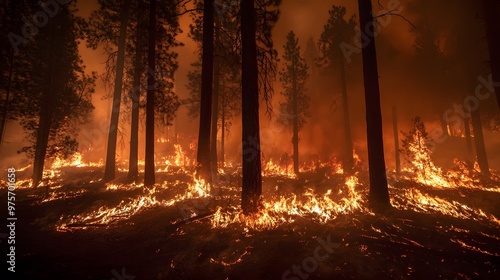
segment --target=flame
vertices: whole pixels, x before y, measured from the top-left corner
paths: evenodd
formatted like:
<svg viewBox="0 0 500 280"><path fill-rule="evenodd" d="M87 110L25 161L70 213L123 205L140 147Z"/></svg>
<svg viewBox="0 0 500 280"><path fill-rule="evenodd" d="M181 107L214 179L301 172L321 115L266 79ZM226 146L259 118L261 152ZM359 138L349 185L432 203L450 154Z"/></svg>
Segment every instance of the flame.
<svg viewBox="0 0 500 280"><path fill-rule="evenodd" d="M392 201L392 205L399 210L411 210L416 212L433 214L438 213L460 219L468 219L477 221L480 220L485 220L500 225L500 220L491 214L487 214L481 209L475 209L467 205L454 200L446 199L422 193L420 190L413 188L402 191L402 193L396 193Z"/></svg>
<svg viewBox="0 0 500 280"><path fill-rule="evenodd" d="M496 187L484 187L481 181L479 167L476 161L473 166L468 166L466 162L454 158L454 170L445 171L435 165L431 157L431 150L415 135L413 135L413 141L409 143L407 152L410 159L410 166L402 169L403 173L408 175L403 177L408 180L417 182L417 183L435 188L442 188L451 189L458 188L479 189L494 192L500 192L500 188ZM493 170L490 170L491 175L488 179L495 182L499 182L500 178Z"/></svg>
<svg viewBox="0 0 500 280"><path fill-rule="evenodd" d="M243 257L246 255L250 255L251 253L251 252L246 250L235 260L230 262L222 261L218 261L212 258L210 259L210 263L216 264L220 264L224 266L231 266L235 264L239 263L243 261Z"/></svg>
<svg viewBox="0 0 500 280"><path fill-rule="evenodd" d="M263 202L262 209L257 213L249 215L245 215L241 210L236 212L227 211L223 211L221 207L218 208L211 221L213 228L224 228L236 223L241 224L247 229L260 230L271 229L275 228L284 223L289 223L294 221L294 217L302 216L310 216L321 223L325 223L336 218L340 215L365 210L362 206L363 199L362 195L357 192L356 188L359 184L357 177L351 176L345 180L345 192L340 189L337 195L344 196L337 202L332 197L333 192L331 189L326 191L323 195L318 195L311 189L309 189L299 197L294 194L288 197L282 196L278 198L273 198L268 201Z"/></svg>
<svg viewBox="0 0 500 280"><path fill-rule="evenodd" d="M262 171L263 176L280 176L287 177L292 179L296 179L297 178L296 174L293 173L292 168L289 168L289 166L284 167L275 163L272 158L270 160L266 162L263 166Z"/></svg>
<svg viewBox="0 0 500 280"><path fill-rule="evenodd" d="M204 180L199 180L193 177L193 182L188 185L188 187L183 194L179 194L171 199L165 199L157 197L163 192L168 189L168 182L165 182L161 185L158 184L151 188L144 188L143 184L136 185L135 183L128 185L122 185L108 184L106 190L130 189L137 188L142 188L143 193L137 197L123 200L117 205L113 207L105 206L101 206L96 210L78 215L65 217L64 215L60 217L59 223L56 227L58 231L67 231L73 225L82 225L82 228L86 228L86 226L99 225L103 225L107 226L120 220L127 219L145 209L157 206L167 207L188 199L209 197L211 192L210 185L206 184Z"/></svg>
<svg viewBox="0 0 500 280"><path fill-rule="evenodd" d="M488 251L480 249L480 248L473 246L467 244L461 240L457 239L450 239L451 241L460 245L464 248L468 249L469 250L474 251L485 254L493 256L500 256L500 254L496 253L492 253Z"/></svg>
<svg viewBox="0 0 500 280"><path fill-rule="evenodd" d="M69 167L67 166L76 167L101 167L104 165L102 159L97 162L84 162L82 159L82 154L78 152L75 152L69 159L65 159L58 157L56 158L52 164L50 169L59 169L63 167Z"/></svg>

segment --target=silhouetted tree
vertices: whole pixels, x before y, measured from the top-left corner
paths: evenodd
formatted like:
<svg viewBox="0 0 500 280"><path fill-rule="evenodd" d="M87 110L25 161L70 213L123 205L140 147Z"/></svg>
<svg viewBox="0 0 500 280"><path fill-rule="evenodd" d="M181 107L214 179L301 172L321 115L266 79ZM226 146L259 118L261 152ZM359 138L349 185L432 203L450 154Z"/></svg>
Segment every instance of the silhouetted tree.
<svg viewBox="0 0 500 280"><path fill-rule="evenodd" d="M473 17L481 11L480 2L467 0L463 2L465 8L460 15L462 19L455 27L457 44L455 56L458 62L466 67L460 69L463 78L462 80L465 90L461 96L465 96L464 100L469 100L469 96L474 96L477 86L477 78L483 70L481 63L487 55L484 51L486 44L485 40L480 40L482 35L478 31L482 29L482 22ZM477 98L477 104L464 104L464 119L465 123L471 122L474 136L473 140L476 152L477 161L482 174L486 176L490 175L488 159L485 144L481 116L481 108L485 108Z"/></svg>
<svg viewBox="0 0 500 280"><path fill-rule="evenodd" d="M353 155L353 146L351 134L349 111L349 106L347 88L345 58L340 44L352 42L355 34L354 30L356 23L354 15L348 20L345 19L346 12L346 8L342 6L334 6L329 12L330 16L325 26L318 43L321 54L320 60L322 61L324 65L331 67L335 64L339 66L342 94L343 110L345 145L344 168L347 172L351 172L354 164Z"/></svg>
<svg viewBox="0 0 500 280"><path fill-rule="evenodd" d="M258 211L261 202L262 186L261 161L260 144L259 113L259 94L257 54L256 33L256 14L254 4L255 0L241 0L240 12L241 18L242 60L242 141L242 153L243 157L242 168L243 175L242 182L242 208L245 213L252 213Z"/></svg>
<svg viewBox="0 0 500 280"><path fill-rule="evenodd" d="M144 30L143 25L143 21L144 5L142 0L138 0L137 3L136 21L135 48L135 55L133 69L134 68L132 89L130 91L130 98L132 102L131 121L130 142L129 165L129 169L127 179L130 183L138 180L138 146L139 114L140 98L141 80L141 76L143 69L142 65L143 47L142 43Z"/></svg>
<svg viewBox="0 0 500 280"><path fill-rule="evenodd" d="M114 85L112 109L109 132L108 135L107 150L106 154L105 167L104 180L111 180L115 178L116 164L116 146L118 130L118 125L120 109L123 78L123 71L124 67L127 29L131 0L124 0L120 6L120 26L117 56L116 61L115 80ZM107 0L101 0L101 9L105 10L107 5L115 4L117 3L107 3Z"/></svg>
<svg viewBox="0 0 500 280"><path fill-rule="evenodd" d="M155 140L154 136L155 122L155 104L156 82L156 15L156 10L157 0L151 0L149 7L149 20L148 33L149 37L148 48L148 66L149 70L147 82L146 118L146 129L145 152L145 169L144 186L152 186L155 182L155 169L154 148Z"/></svg>
<svg viewBox="0 0 500 280"><path fill-rule="evenodd" d="M76 16L75 4L59 5L57 16L52 17L43 28L36 28L33 24L30 38L23 38L17 34L22 34L22 24L12 29L12 34L24 40L22 44L15 45L17 53L15 58L17 70L11 74L16 76L11 78L17 85L16 91L12 93L10 108L12 112L12 116L18 120L28 134L29 146L20 149L34 159L32 181L35 188L42 181L45 159L56 156L67 157L75 152L79 146L76 137L78 133L78 125L87 120L87 116L93 108L91 100L95 80L95 76L86 76L78 50L78 40L82 38L80 24L82 20ZM21 18L25 12L39 11L40 7L37 2L22 1L16 2L17 6L11 15L12 18ZM37 18L41 23L44 19Z"/></svg>
<svg viewBox="0 0 500 280"><path fill-rule="evenodd" d="M280 122L287 126L292 126L293 137L292 135L293 153L294 173L299 175L299 131L304 125L306 121L306 117L310 116L308 111L310 103L310 97L305 93L308 76L308 67L304 59L301 55L297 39L294 32L290 31L287 36L287 41L284 47L284 51L283 58L285 62L284 68L280 73L280 80L283 86L283 90L281 93L285 98L285 102L280 104Z"/></svg>
<svg viewBox="0 0 500 280"><path fill-rule="evenodd" d="M384 152L382 120L379 83L378 78L378 69L375 42L375 25L372 13L372 5L371 0L358 0L360 20L360 28L368 41L362 49L363 73L365 92L366 115L367 125L367 134L368 156L370 184L369 201L370 207L375 210L381 210L390 207L390 203L386 173Z"/></svg>
<svg viewBox="0 0 500 280"><path fill-rule="evenodd" d="M140 109L145 107L145 94L141 94L141 89L147 89L142 81L153 72L147 67L148 61L148 43L149 38L148 25L149 17L147 9L148 4L141 0L130 0L129 18L126 31L134 36L127 36L125 42L125 53L124 66L125 70L123 74L121 90L129 93L120 100L120 115L131 116L131 134L129 168L128 180L132 181L137 180L138 172L138 130L140 119ZM176 35L180 32L178 20L178 7L182 2L175 5L167 4L157 7L156 32L163 40L156 40L156 49L155 53L156 59L155 83L156 93L154 115L157 122L164 125L170 125L179 106L178 98L174 91L174 74L178 67L177 60L177 53L173 51L174 47L183 45L176 41ZM106 85L116 89L116 72L118 59L117 44L120 36L122 0L101 0L99 9L91 14L86 31L87 45L92 48L102 47L108 55L106 62L106 71L102 74ZM128 121L123 116L117 122ZM114 107L118 108L114 102Z"/></svg>
<svg viewBox="0 0 500 280"><path fill-rule="evenodd" d="M203 29L202 62L200 110L200 120L198 140L197 163L197 172L199 177L211 182L210 141L212 110L213 76L214 54L214 18L215 14L214 5L214 0L205 0L203 7Z"/></svg>

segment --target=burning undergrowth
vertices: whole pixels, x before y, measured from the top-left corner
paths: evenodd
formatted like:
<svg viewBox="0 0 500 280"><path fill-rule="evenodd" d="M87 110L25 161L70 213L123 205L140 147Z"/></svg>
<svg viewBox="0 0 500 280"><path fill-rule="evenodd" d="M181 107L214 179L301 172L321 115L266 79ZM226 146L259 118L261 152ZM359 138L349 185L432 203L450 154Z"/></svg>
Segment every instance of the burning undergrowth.
<svg viewBox="0 0 500 280"><path fill-rule="evenodd" d="M458 162L453 170L434 172L426 170L420 178L411 165L399 175L392 172L388 173L391 201L394 209L382 217L368 210L368 175L363 170L348 176L338 161L312 163L303 167L300 176L291 176L285 167L273 162L264 173L262 210L254 215L246 216L240 210L241 177L236 164L219 169L219 174L210 185L193 177L194 168L190 165L175 165L175 159L168 162L163 158L158 165L157 184L149 189L138 183L126 183L126 171L121 170L114 181L105 184L101 179L102 167L85 164L78 166L68 163L49 169L55 176L46 176L44 183L48 188L48 195L44 188L19 190L21 196L34 207L47 210L31 223L47 232L80 237L102 235L111 240L135 240L148 232L148 241L140 246L152 249L151 258L162 258L151 265L156 267L137 275L149 275L154 270L154 279L191 279L209 275L218 275L221 279L230 278L245 279L249 269L255 271L266 271L267 275L251 273L252 277L280 277L295 264L314 254L314 248L331 239L338 246L328 252L328 258L318 263L317 270L309 275L336 275L346 278L350 275L381 276L391 275L396 278L408 278L428 275L435 276L443 273L438 268L421 273L415 268L428 266L423 259L444 265L459 266L462 272L443 274L448 275L459 275L459 279L476 276L474 270L491 271L495 268L490 259L499 257L498 234L500 211L497 206L500 193L497 175L485 178ZM281 254L282 258L276 261L275 254ZM475 266L467 265L474 258ZM266 267L267 261L276 265ZM435 180L437 175L446 179Z"/></svg>
<svg viewBox="0 0 500 280"><path fill-rule="evenodd" d="M75 166L73 162L50 169L52 176L46 177L46 183L50 190L37 201L34 193L29 197L38 203L48 203L61 200L81 200L86 205L81 212L73 211L61 215L55 225L58 231L71 231L96 227L109 227L126 220L141 212L160 207L178 209L179 217L169 222L174 225L185 220L194 219L201 215L214 228L235 228L242 227L244 231L254 231L271 230L302 220L310 220L320 224L327 224L340 216L356 213L372 215L367 206L367 180L364 172L348 176L343 174L343 170L334 160L326 173L314 172L302 173L300 178L291 177L270 163L264 173L264 190L261 211L252 215L244 215L239 207L240 181L237 169L220 169L220 175L213 181L213 186L197 179L192 174L193 168L189 166L167 166L157 175L160 183L146 189L142 184L126 183L121 178L109 183L104 183L98 178L100 174L93 165L81 163ZM435 170L431 168L420 176L407 172L400 176L389 173L390 191L392 204L397 209L429 214L437 214L466 220L485 221L500 225L499 215L494 207L488 204L481 206L481 201L488 201L488 194L500 192L495 175L486 180L471 176L470 169L449 171L447 175L439 169ZM458 182L451 186L453 177ZM480 184L486 185L483 189Z"/></svg>

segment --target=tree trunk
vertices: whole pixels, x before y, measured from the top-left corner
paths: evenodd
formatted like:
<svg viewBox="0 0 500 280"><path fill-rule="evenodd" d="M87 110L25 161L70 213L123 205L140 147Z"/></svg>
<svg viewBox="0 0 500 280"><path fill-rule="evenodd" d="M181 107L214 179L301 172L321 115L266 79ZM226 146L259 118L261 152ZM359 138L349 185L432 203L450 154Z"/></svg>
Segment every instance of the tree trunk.
<svg viewBox="0 0 500 280"><path fill-rule="evenodd" d="M3 138L5 127L7 122L10 99L10 96L12 79L14 64L14 53L12 50L9 59L9 71L7 84L6 93L6 97L4 103L4 109L2 113L2 118L0 124L0 148L3 142Z"/></svg>
<svg viewBox="0 0 500 280"><path fill-rule="evenodd" d="M293 164L294 174L299 175L299 146L298 148L299 140L299 127L298 120L299 122L298 102L297 81L296 79L297 63L295 58L292 58L292 98L293 120L293 125L292 129L293 134L292 138L293 150ZM287 166L288 169L288 163Z"/></svg>
<svg viewBox="0 0 500 280"><path fill-rule="evenodd" d="M219 108L219 97L220 85L221 65L221 61L220 52L218 51L218 47L215 47L214 66L213 94L212 101L212 114L210 150L211 158L211 172L212 176L218 174L218 166L217 147L217 143ZM220 24L217 20L216 26L215 35L216 40L219 41L219 35L218 28L220 28Z"/></svg>
<svg viewBox="0 0 500 280"><path fill-rule="evenodd" d="M140 96L141 74L143 70L141 61L142 53L141 35L143 31L142 28L142 15L143 9L142 2L138 1L136 40L135 45L136 49L134 65L134 74L133 87L130 96L132 101L131 124L130 146L128 180L130 182L135 182L138 178L138 140L139 118L139 102Z"/></svg>
<svg viewBox="0 0 500 280"><path fill-rule="evenodd" d="M225 102L224 99L222 103L221 116L221 144L220 159L222 167L225 167L225 109Z"/></svg>
<svg viewBox="0 0 500 280"><path fill-rule="evenodd" d="M500 5L499 1L495 0L483 0L483 4L485 13L486 33L489 48L490 64L491 64L492 76L494 82L494 86L498 104L500 109L500 37L498 33L500 26L500 21L498 15L500 12Z"/></svg>
<svg viewBox="0 0 500 280"><path fill-rule="evenodd" d="M489 166L488 162L486 149L485 146L483 133L481 120L480 113L480 108L471 112L472 119L472 123L474 135L474 141L476 150L477 160L482 174L486 176L490 176Z"/></svg>
<svg viewBox="0 0 500 280"><path fill-rule="evenodd" d="M211 128L212 104L214 61L214 0L204 0L203 27L203 41L202 46L203 50L202 55L202 79L200 105L200 120L198 140L197 163L197 175L202 179L211 182L210 142Z"/></svg>
<svg viewBox="0 0 500 280"><path fill-rule="evenodd" d="M121 13L120 32L118 45L118 49L115 82L114 86L113 101L108 140L104 179L106 182L115 178L116 160L116 147L118 128L122 86L123 80L124 59L126 44L125 46L130 0L126 0L123 4L123 8Z"/></svg>
<svg viewBox="0 0 500 280"><path fill-rule="evenodd" d="M395 106L392 108L393 126L394 139L395 147L395 167L396 173L398 176L401 172L400 156L399 139L398 123L397 114L397 110Z"/></svg>
<svg viewBox="0 0 500 280"><path fill-rule="evenodd" d="M39 124L37 131L33 168L33 176L32 174L33 187L37 187L40 183L43 177L44 164L45 160L46 154L52 122L52 105L51 101L52 99L51 92L45 92L42 97L41 104ZM52 87L50 84L48 91L52 91Z"/></svg>
<svg viewBox="0 0 500 280"><path fill-rule="evenodd" d="M364 33L365 37L368 41L366 46L362 50L363 70L365 93L366 114L367 126L367 137L369 164L370 187L369 200L370 207L375 210L382 210L391 206L389 198L385 164L383 137L382 120L378 74L374 30L374 23L372 13L372 5L371 0L358 0L360 20L360 26Z"/></svg>
<svg viewBox="0 0 500 280"><path fill-rule="evenodd" d="M155 166L154 151L155 137L154 133L155 103L154 105L155 100L156 82L155 78L156 70L156 53L155 49L156 41L156 0L150 0L150 10L149 27L148 35L149 33L148 60L148 71L146 105L146 128L145 151L145 162L144 185L147 187L154 185L155 181Z"/></svg>
<svg viewBox="0 0 500 280"><path fill-rule="evenodd" d="M347 90L347 86L344 57L338 56L342 58L340 58L340 65L341 81L342 89L343 111L344 124L345 142L345 149L344 170L348 173L346 174L351 174L353 170L354 165L353 154L353 145L352 141L351 132L349 112L349 106Z"/></svg>
<svg viewBox="0 0 500 280"><path fill-rule="evenodd" d="M466 118L468 117L464 118L464 127L466 143L466 161L469 163L473 163L474 161L473 156L472 143L470 125L470 118Z"/></svg>
<svg viewBox="0 0 500 280"><path fill-rule="evenodd" d="M262 185L261 162L259 119L259 106L258 73L256 37L256 14L254 6L254 0L241 0L240 4L241 22L242 54L242 154L243 158L242 165L242 208L244 213L253 213L258 211L261 203Z"/></svg>
<svg viewBox="0 0 500 280"><path fill-rule="evenodd" d="M55 83L61 81L57 75L58 70L54 64L54 54L53 47L55 34L53 28L50 32L50 42L46 58L46 62L48 65L48 73L44 73L45 81L46 83L42 90L40 102L40 111L38 127L36 135L36 139L34 156L32 180L33 187L37 188L43 178L44 164L49 140L53 117L53 108L57 107L56 103L58 99L56 89L60 90L59 86L55 85ZM46 188L46 193L48 196L49 187L48 185Z"/></svg>

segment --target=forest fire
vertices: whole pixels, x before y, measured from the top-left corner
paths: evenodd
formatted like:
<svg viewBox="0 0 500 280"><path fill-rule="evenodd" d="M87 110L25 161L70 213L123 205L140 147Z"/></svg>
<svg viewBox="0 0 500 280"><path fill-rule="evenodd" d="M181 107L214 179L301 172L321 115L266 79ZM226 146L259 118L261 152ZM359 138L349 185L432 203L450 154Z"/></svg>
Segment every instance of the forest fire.
<svg viewBox="0 0 500 280"><path fill-rule="evenodd" d="M99 162L84 162L82 159L82 154L78 152L76 152L68 159L63 159L59 157L56 158L53 162L50 169L59 169L65 167L101 167L105 165L101 159Z"/></svg>
<svg viewBox="0 0 500 280"><path fill-rule="evenodd" d="M294 194L288 197L283 196L277 197L264 201L262 208L258 213L252 215L246 216L241 212L234 213L226 212L220 206L211 221L213 227L226 227L234 223L240 223L247 229L257 230L266 230L276 228L281 224L294 222L294 217L308 217L321 223L325 223L335 218L339 215L352 213L356 211L365 209L360 205L364 203L362 197L356 190L358 182L356 177L348 177L345 182L346 190L342 191L341 188L338 192L339 200L332 200L332 190L328 190L324 195L316 195L313 190L309 189L302 194L298 196Z"/></svg>
<svg viewBox="0 0 500 280"><path fill-rule="evenodd" d="M364 0L353 1L251 0L181 0L173 2L152 0L5 1L0 10L2 40L0 55L0 168L5 171L0 183L7 233L0 232L0 243L7 243L5 258L10 279L229 279L500 279L500 42L498 37L500 1Z"/></svg>

